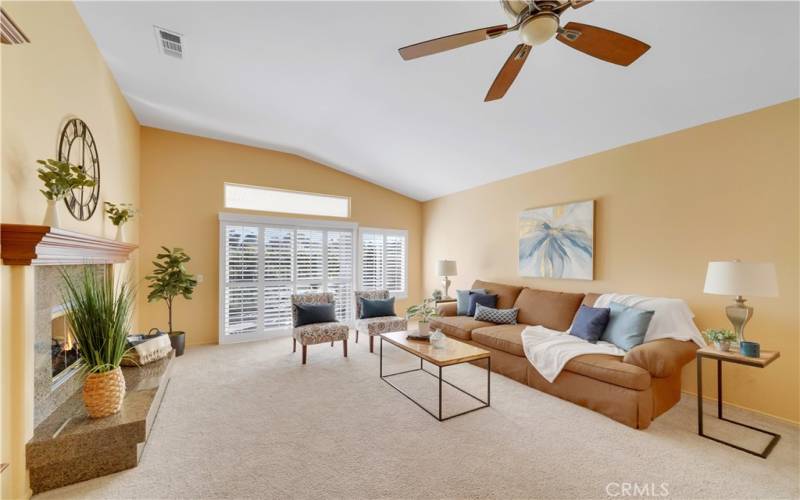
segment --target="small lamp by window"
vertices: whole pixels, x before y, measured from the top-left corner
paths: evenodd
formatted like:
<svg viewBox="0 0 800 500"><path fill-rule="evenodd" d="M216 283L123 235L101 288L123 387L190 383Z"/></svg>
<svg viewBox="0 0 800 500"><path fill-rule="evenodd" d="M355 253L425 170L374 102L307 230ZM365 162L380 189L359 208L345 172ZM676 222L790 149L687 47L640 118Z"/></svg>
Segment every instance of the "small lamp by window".
<svg viewBox="0 0 800 500"><path fill-rule="evenodd" d="M442 277L442 281L444 289L444 295L443 299L451 299L448 292L451 281L449 280L449 276L457 276L457 266L455 261L451 260L439 260L437 264L437 272L438 276Z"/></svg>

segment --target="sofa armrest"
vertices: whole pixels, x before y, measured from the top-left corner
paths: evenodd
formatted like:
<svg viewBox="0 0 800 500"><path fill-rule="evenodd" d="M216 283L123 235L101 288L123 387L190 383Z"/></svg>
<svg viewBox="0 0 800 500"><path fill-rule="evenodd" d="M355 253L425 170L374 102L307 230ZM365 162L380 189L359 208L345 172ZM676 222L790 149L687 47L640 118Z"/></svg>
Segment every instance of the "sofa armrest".
<svg viewBox="0 0 800 500"><path fill-rule="evenodd" d="M441 316L457 316L457 302L448 302L437 305L437 313Z"/></svg>
<svg viewBox="0 0 800 500"><path fill-rule="evenodd" d="M673 339L660 339L639 345L630 350L623 358L623 362L638 366L648 371L654 378L666 378L679 371L685 365L694 359L698 347L693 341L681 341Z"/></svg>

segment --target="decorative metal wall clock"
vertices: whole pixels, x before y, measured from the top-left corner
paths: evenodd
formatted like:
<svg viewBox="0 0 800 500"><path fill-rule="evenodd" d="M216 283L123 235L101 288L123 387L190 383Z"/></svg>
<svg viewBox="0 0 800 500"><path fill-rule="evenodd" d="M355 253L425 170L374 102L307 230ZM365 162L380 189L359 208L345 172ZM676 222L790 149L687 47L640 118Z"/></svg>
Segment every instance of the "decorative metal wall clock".
<svg viewBox="0 0 800 500"><path fill-rule="evenodd" d="M98 204L100 188L100 163L95 141L89 128L81 119L73 118L66 123L61 133L58 149L58 157L59 161L72 163L82 169L87 176L95 181L94 186L74 189L65 197L65 202L71 214L78 220L88 220L93 214Z"/></svg>

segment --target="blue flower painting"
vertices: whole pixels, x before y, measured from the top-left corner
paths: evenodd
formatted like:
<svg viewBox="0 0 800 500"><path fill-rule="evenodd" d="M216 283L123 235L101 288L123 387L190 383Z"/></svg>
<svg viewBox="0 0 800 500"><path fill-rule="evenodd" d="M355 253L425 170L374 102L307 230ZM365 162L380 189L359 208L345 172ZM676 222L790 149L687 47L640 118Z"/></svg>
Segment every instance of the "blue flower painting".
<svg viewBox="0 0 800 500"><path fill-rule="evenodd" d="M527 210L521 213L519 223L519 271L521 276L541 278L577 279L593 280L593 248L594 204L593 200L581 202Z"/></svg>

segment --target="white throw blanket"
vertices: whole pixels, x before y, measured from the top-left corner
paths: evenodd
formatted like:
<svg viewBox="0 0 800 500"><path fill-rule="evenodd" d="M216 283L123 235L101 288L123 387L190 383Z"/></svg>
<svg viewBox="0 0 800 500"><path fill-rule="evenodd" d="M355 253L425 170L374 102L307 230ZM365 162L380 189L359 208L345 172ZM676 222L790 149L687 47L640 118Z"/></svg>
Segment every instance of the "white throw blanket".
<svg viewBox="0 0 800 500"><path fill-rule="evenodd" d="M542 376L551 383L556 379L566 364L575 357L586 354L606 354L624 356L626 351L608 342L600 341L594 344L566 333L548 329L542 326L531 326L522 331L523 348L527 358ZM611 294L603 294L596 300L594 307L608 307L612 301L626 306L655 311L644 338L644 343L665 338L694 342L701 347L705 347L706 343L693 321L694 315L686 303L680 299L646 297L637 295Z"/></svg>
<svg viewBox="0 0 800 500"><path fill-rule="evenodd" d="M168 335L162 335L134 346L134 350L138 358L138 364L143 365L167 356L172 349L171 343Z"/></svg>
<svg viewBox="0 0 800 500"><path fill-rule="evenodd" d="M655 311L648 328L644 339L644 343L659 339L669 338L679 340L691 340L701 347L705 347L706 343L693 321L694 315L686 302L680 299L655 297L647 297L638 295L612 294L602 294L596 301L593 307L608 307L612 301L626 306Z"/></svg>
<svg viewBox="0 0 800 500"><path fill-rule="evenodd" d="M594 344L580 338L557 331L548 329L542 326L532 326L524 329L521 335L524 351L529 361L546 380L552 383L558 376L564 367L572 358L586 354L607 354L621 356L625 356L625 351L611 343L600 341Z"/></svg>

